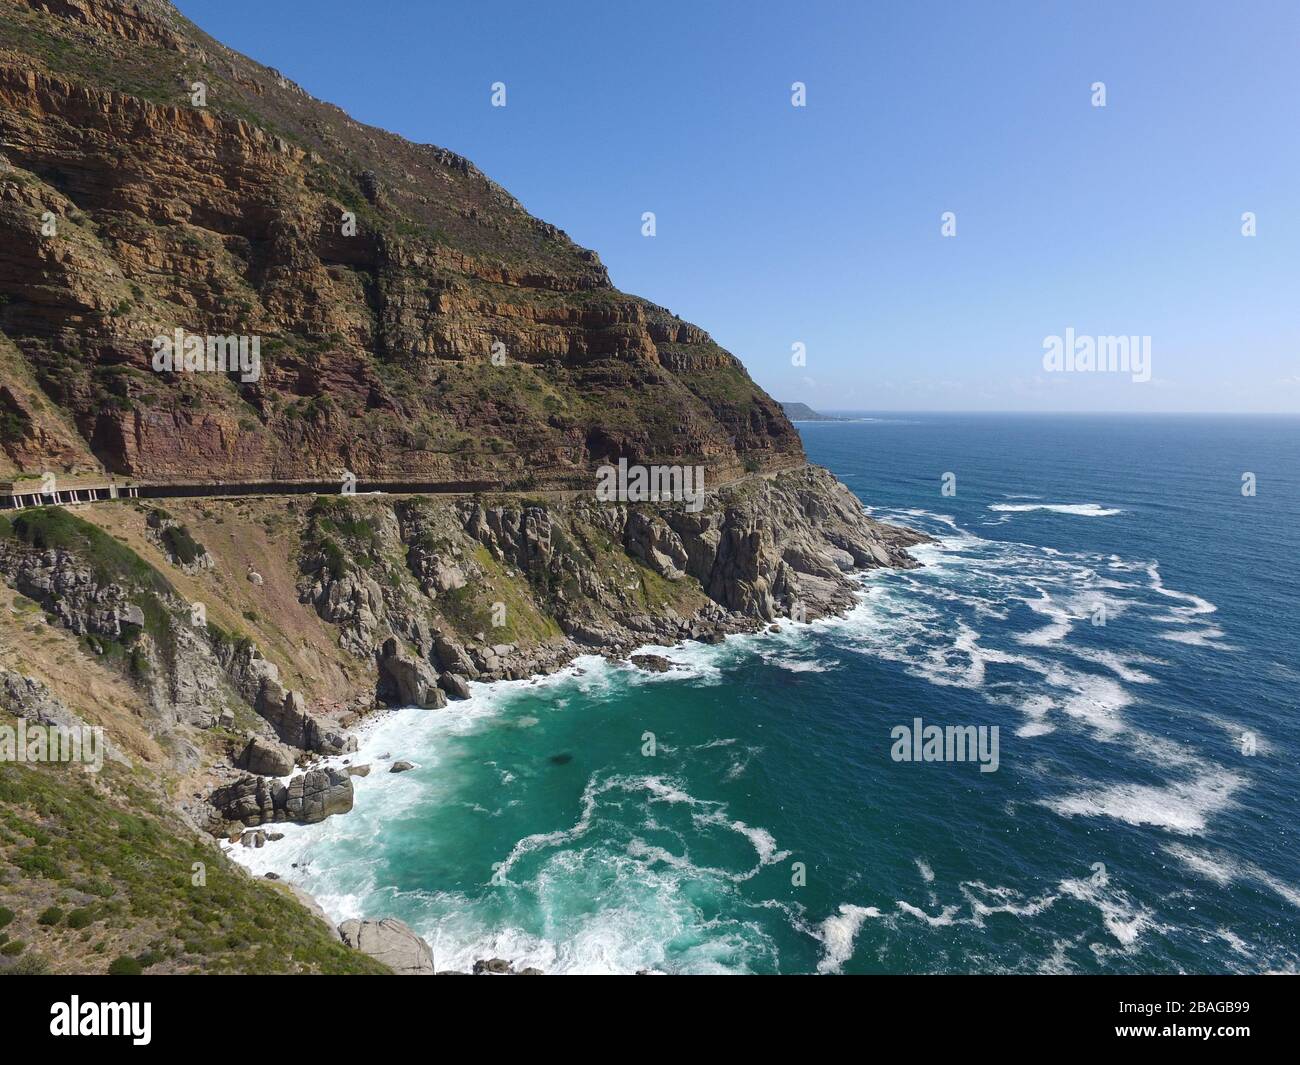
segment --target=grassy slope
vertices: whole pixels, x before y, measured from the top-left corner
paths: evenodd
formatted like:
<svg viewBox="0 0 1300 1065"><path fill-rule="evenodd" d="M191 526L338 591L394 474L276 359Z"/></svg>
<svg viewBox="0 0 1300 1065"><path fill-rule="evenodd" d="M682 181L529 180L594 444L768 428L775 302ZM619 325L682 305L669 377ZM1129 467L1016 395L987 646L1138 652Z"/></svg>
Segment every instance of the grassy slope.
<svg viewBox="0 0 1300 1065"><path fill-rule="evenodd" d="M81 768L0 763L0 920L12 914L0 936L0 971L104 973L116 959L135 959L147 972L342 973L383 973L384 966L334 940L327 927L289 896L268 882L257 882L186 830L129 772L108 764L95 780Z"/></svg>

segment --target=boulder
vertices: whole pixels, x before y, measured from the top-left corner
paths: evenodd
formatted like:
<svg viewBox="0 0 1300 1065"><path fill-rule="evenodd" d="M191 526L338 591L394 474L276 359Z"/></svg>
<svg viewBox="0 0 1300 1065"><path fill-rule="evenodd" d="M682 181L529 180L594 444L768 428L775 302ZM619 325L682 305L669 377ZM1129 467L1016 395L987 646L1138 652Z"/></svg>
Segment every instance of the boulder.
<svg viewBox="0 0 1300 1065"><path fill-rule="evenodd" d="M119 611L118 620L120 626L125 629L140 630L145 626L145 616L141 607L133 603L128 603Z"/></svg>
<svg viewBox="0 0 1300 1065"><path fill-rule="evenodd" d="M509 961L499 958L481 959L474 963L473 969L474 975L488 974L499 975L513 974L513 966Z"/></svg>
<svg viewBox="0 0 1300 1065"><path fill-rule="evenodd" d="M349 812L353 807L354 795L351 780L346 773L331 768L313 770L292 779L288 784L285 806L286 815L293 821L307 824L316 823L334 814Z"/></svg>
<svg viewBox="0 0 1300 1065"><path fill-rule="evenodd" d="M354 776L365 777L369 775L371 768L369 764L362 764L364 765L349 766L346 771L349 777Z"/></svg>
<svg viewBox="0 0 1300 1065"><path fill-rule="evenodd" d="M439 632L434 639L434 653L436 661L442 670L476 679L478 670L464 648Z"/></svg>
<svg viewBox="0 0 1300 1065"><path fill-rule="evenodd" d="M471 694L467 681L462 677L456 674L444 671L438 677L438 686L450 697L454 699L469 699Z"/></svg>
<svg viewBox="0 0 1300 1065"><path fill-rule="evenodd" d="M428 943L402 922L392 918L378 920L348 920L338 926L339 934L345 944L374 958L400 975L430 975L434 974L433 955Z"/></svg>
<svg viewBox="0 0 1300 1065"><path fill-rule="evenodd" d="M438 684L438 676L428 663L402 652L395 637L389 638L383 645L379 654L381 696L387 701L401 705L431 708L439 708L446 705L446 696Z"/></svg>
<svg viewBox="0 0 1300 1065"><path fill-rule="evenodd" d="M250 827L289 820L300 823L316 823L331 815L350 811L353 804L353 791L350 778L343 772L330 768L312 770L291 779L287 785L273 779L250 775L246 775L213 791L210 800L224 822L238 822ZM241 842L250 846L261 846L246 832Z"/></svg>
<svg viewBox="0 0 1300 1065"><path fill-rule="evenodd" d="M632 655L630 659L631 663L644 671L662 673L670 670L672 664L663 656L651 654Z"/></svg>
<svg viewBox="0 0 1300 1065"><path fill-rule="evenodd" d="M291 749L282 743L262 737L253 737L249 742L237 761L238 766L258 775L276 777L283 777L292 773L295 763L295 758Z"/></svg>
<svg viewBox="0 0 1300 1065"><path fill-rule="evenodd" d="M400 760L393 763L389 771L391 773L398 773L408 771L415 768L413 764L408 761Z"/></svg>

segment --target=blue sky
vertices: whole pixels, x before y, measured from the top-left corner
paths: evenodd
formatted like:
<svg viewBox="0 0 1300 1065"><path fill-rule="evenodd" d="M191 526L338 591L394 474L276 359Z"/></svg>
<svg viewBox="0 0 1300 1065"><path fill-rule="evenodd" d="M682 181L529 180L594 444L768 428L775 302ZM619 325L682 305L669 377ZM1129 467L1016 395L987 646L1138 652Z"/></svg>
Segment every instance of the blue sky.
<svg viewBox="0 0 1300 1065"><path fill-rule="evenodd" d="M1300 6L1292 2L1227 3L671 2L437 3L397 0L360 5L351 0L180 0L179 8L207 31L365 121L466 155L534 212L600 253L615 283L708 329L771 394L827 409L978 410L1300 411ZM1138 384L1125 374L1044 372L1043 341L1072 327L1078 335L1150 336L1152 380ZM807 84L807 107L790 106L792 82ZM491 107L490 85L505 82L508 106ZM957 236L940 236L942 212L956 212ZM641 236L642 212L656 213L657 236ZM1256 214L1258 236L1241 236L1242 213ZM1106 108L1092 107L1091 84L1105 82ZM806 366L791 365L793 343L806 345Z"/></svg>

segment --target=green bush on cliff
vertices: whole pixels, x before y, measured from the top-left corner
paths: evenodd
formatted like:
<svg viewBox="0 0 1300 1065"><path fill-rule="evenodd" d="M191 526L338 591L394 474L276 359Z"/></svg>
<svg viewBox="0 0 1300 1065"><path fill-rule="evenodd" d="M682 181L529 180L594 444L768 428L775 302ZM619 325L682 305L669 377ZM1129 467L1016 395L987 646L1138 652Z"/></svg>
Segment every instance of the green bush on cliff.
<svg viewBox="0 0 1300 1065"><path fill-rule="evenodd" d="M184 525L173 525L166 528L161 535L163 543L168 552L182 564L191 564L201 557L206 555L206 549L194 539L188 527Z"/></svg>

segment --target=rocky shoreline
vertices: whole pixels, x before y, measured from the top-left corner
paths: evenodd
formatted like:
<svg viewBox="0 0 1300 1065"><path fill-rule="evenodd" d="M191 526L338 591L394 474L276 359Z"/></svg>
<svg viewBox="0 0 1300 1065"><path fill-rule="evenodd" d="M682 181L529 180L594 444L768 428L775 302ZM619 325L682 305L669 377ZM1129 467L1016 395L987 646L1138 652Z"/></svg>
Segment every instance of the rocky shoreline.
<svg viewBox="0 0 1300 1065"><path fill-rule="evenodd" d="M375 709L413 707L435 710L448 706L448 700L469 698L468 678L488 683L543 677L566 670L577 656L594 654L656 674L672 670L670 658L650 652L648 647L678 647L689 641L717 645L730 636L780 630L781 625L844 613L857 599L844 577L865 568L836 557L839 579L822 586L811 617L799 609L779 620L713 605L692 618L639 619L633 635L609 633L609 646L595 647L569 639L543 656L530 657L511 645L483 646L471 642L465 647L441 636L435 638L432 661L465 671L437 670L435 666L401 650L398 639L390 637L375 656L380 679ZM259 847L274 840L275 834L267 836L240 826L288 820L311 824L333 814L350 812L353 802L352 776L368 776L372 766L350 766L345 760L341 767L310 770L286 783L267 783L249 775L213 794L213 803L227 818L220 828L230 843ZM343 941L406 974L435 974L428 944L405 924L393 918L351 920L337 927ZM909 567L917 564L901 546L926 542L929 538L913 531L872 523L871 529L889 530L888 564ZM481 959L474 967L474 974L506 975L516 972L509 959ZM362 717L352 715L343 742L342 753L357 750L355 730ZM412 766L399 758L390 762L389 772L399 772ZM521 975L541 974L535 969L523 969ZM880 556L872 551L870 559L878 564Z"/></svg>
<svg viewBox="0 0 1300 1065"><path fill-rule="evenodd" d="M311 673L292 681L254 639L229 633L207 618L195 625L193 606L164 572L170 567L203 588L210 607L238 595L260 601L278 582L232 574L233 563L215 547L198 568L163 553L153 530L177 527L146 504L130 503L109 512L122 530L110 537L98 526L57 507L18 516L0 540L0 573L11 588L123 675L135 693L146 732L163 750L161 767L189 782L168 800L215 845L261 847L277 841L276 824L313 824L352 810L356 785L373 767L349 764L358 725L383 708L419 707L434 713L470 695L470 684L553 675L581 655L598 654L648 671L665 672L671 663L646 647L721 642L728 636L844 612L855 602L853 573L872 568L916 566L906 549L929 538L869 519L856 497L826 470L806 467L750 477L716 490L698 513L676 504L602 505L590 499L319 497L287 524L293 538L291 586L295 609L336 635L335 670L349 670L348 698L326 704L310 694ZM35 720L80 720L37 679L13 672L0 688L4 710ZM161 561L152 563L123 546L135 531ZM215 525L194 525L194 536L210 537L227 519L214 516ZM266 502L262 522L283 523ZM240 534L256 526L235 510ZM374 934L386 944L397 934L391 927ZM389 772L406 769L398 752Z"/></svg>

